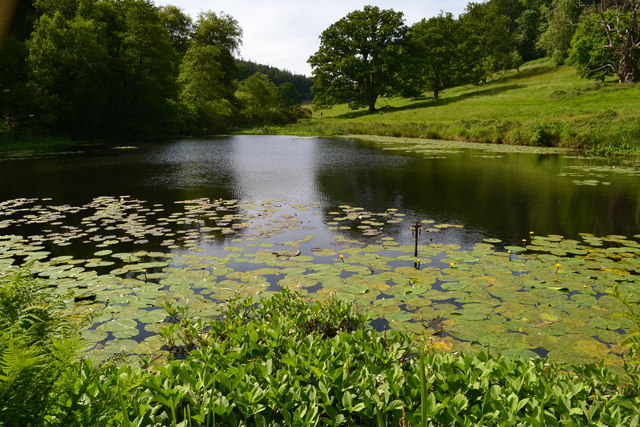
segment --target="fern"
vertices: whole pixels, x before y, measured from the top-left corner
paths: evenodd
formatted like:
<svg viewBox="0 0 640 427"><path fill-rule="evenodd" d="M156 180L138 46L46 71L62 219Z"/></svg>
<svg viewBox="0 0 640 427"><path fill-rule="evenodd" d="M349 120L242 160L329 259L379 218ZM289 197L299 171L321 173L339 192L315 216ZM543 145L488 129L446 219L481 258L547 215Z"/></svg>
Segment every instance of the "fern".
<svg viewBox="0 0 640 427"><path fill-rule="evenodd" d="M0 354L0 371L4 377L11 379L16 377L26 370L41 366L43 358L39 351L31 346L17 345L13 333L3 334L2 342L5 343Z"/></svg>
<svg viewBox="0 0 640 427"><path fill-rule="evenodd" d="M6 425L11 425L7 422L15 423L28 417L34 412L30 409L42 402L43 395L39 386L47 376L46 371L47 358L44 350L28 343L23 336L13 335L17 332L12 330L2 334L2 347L0 351L0 403L0 425L4 421Z"/></svg>
<svg viewBox="0 0 640 427"><path fill-rule="evenodd" d="M69 393L65 392L75 380L74 376L68 374L76 369L77 351L80 347L78 325L73 325L60 315L61 299L52 298L48 291L48 285L43 281L35 279L27 270L22 269L0 278L0 340L0 425L25 425L42 424L47 412L53 410L57 403L65 404L58 397ZM80 400L81 395L75 397Z"/></svg>
<svg viewBox="0 0 640 427"><path fill-rule="evenodd" d="M623 295L618 286L616 283L609 295L625 305L626 311L621 313L616 313L617 316L626 318L630 320L635 324L635 328L628 336L625 342L636 342L640 341L640 302L632 300L633 295Z"/></svg>
<svg viewBox="0 0 640 427"><path fill-rule="evenodd" d="M632 299L634 295L623 295L618 286L616 284L609 295L622 303L625 307L627 311L617 314L617 316L626 318L634 322L635 328L628 334L623 343L628 348L628 352L625 354L623 367L635 390L640 390L640 307L639 302Z"/></svg>

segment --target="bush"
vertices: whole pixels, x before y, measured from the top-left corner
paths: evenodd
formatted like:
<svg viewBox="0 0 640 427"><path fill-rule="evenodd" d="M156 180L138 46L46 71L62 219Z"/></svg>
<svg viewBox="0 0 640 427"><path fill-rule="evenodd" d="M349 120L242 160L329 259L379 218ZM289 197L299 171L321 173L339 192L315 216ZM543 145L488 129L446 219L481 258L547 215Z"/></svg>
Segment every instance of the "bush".
<svg viewBox="0 0 640 427"><path fill-rule="evenodd" d="M547 147L555 145L555 144L559 138L552 125L548 123L537 121L533 126L529 143L535 146L543 146Z"/></svg>
<svg viewBox="0 0 640 427"><path fill-rule="evenodd" d="M192 424L249 425L452 425L582 425L586 424L627 425L640 417L640 403L631 388L620 386L618 378L604 367L593 365L569 367L549 363L543 359L531 360L481 354L436 353L433 349L433 340L415 342L399 332L379 333L364 325L364 319L350 305L333 299L324 305L305 302L299 295L284 291L256 304L251 300L242 300L230 305L223 319L194 327L209 342L199 347L195 344L185 361L175 360L161 367L141 385L135 396L136 408L147 408L145 413L130 413L133 424L173 420ZM189 329L195 324L174 311L181 325Z"/></svg>

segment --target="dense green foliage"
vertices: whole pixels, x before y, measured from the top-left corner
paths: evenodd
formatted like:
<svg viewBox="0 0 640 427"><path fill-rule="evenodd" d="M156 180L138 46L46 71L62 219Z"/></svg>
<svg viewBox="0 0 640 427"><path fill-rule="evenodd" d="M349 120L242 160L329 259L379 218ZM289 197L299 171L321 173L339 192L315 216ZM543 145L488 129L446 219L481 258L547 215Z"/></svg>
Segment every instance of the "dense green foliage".
<svg viewBox="0 0 640 427"><path fill-rule="evenodd" d="M150 0L62 0L32 0L20 2L12 29L0 47L0 136L4 140L28 140L37 137L101 138L158 137L223 132L249 125L290 122L310 114L292 103L310 98L310 82L307 77L233 58L241 42L242 29L230 15L203 12L194 20L175 6L156 7ZM640 2L612 0L569 1L565 0L493 0L470 3L458 18L445 13L407 27L400 12L369 7L351 13L322 32L320 49L308 60L312 64L316 108L322 108L345 102L353 108L367 107L373 113L378 99L399 95L416 99L429 91L437 101L444 90L467 84L486 84L527 61L547 55L559 64L568 59L583 77L601 80L614 74L622 82L635 82L640 75L640 58L638 50ZM238 100L238 83L260 72L275 86L290 85L277 91L265 113L256 114L255 103L247 103L246 86L240 91L246 102Z"/></svg>
<svg viewBox="0 0 640 427"><path fill-rule="evenodd" d="M239 83L236 95L242 108L243 122L251 124L278 123L282 124L294 121L298 118L307 117L310 113L306 114L306 109L299 107L302 102L301 96L293 84L288 82L278 86L270 80L268 76L262 73L258 72Z"/></svg>
<svg viewBox="0 0 640 427"><path fill-rule="evenodd" d="M464 84L485 84L506 70L520 68L521 64L548 55L561 65L568 56L582 77L599 79L616 74L621 82L636 82L640 75L640 22L638 18L640 2L606 0L581 2L560 0L490 0L485 2L469 3L464 13L456 19L449 13L420 21L407 30L401 14L394 20L381 17L397 14L392 10L376 10L374 15L371 8L353 12L331 26L321 35L321 47L308 61L313 66L315 103L317 108L323 108L347 101L353 109L365 106L373 113L377 97L399 95L418 98L423 92L431 92L437 101L442 90ZM382 54L387 45L394 46L392 55ZM387 41L378 40L383 34L394 34ZM386 33L379 29L384 24Z"/></svg>
<svg viewBox="0 0 640 427"><path fill-rule="evenodd" d="M636 83L640 78L640 1L634 0L617 1L613 0L607 1L603 0L585 11L585 17L579 26L573 38L570 59L578 68L579 74L586 78L601 79L607 76L616 75L621 83Z"/></svg>
<svg viewBox="0 0 640 427"><path fill-rule="evenodd" d="M365 326L366 319L350 304L331 298L324 304L305 302L301 297L286 290L258 302L247 298L230 303L220 321L190 318L187 305L167 304L171 319L163 333L170 349L185 358L135 367L118 358L97 367L73 357L62 341L50 339L70 323L56 316L52 305L41 304L47 300L43 285L20 273L0 283L1 322L16 324L2 330L0 391L3 395L0 425L403 425L569 425L636 425L640 416L637 389L620 384L619 378L602 366L560 366L541 359L530 360L482 354L437 353L430 340L413 342L408 336L395 332L380 334ZM38 369L39 375L30 375L29 369Z"/></svg>
<svg viewBox="0 0 640 427"><path fill-rule="evenodd" d="M223 13L203 12L194 21L175 6L156 7L148 0L103 1L91 0L68 0L60 1L37 0L22 2L15 19L13 30L2 42L0 50L0 137L11 139L49 135L75 138L104 139L140 137L149 138L164 138L178 135L222 132L236 126L242 126L245 115L236 94L239 73L234 56L241 43L242 31L235 19ZM278 84L300 80L283 73ZM292 120L295 115L285 114L286 120Z"/></svg>
<svg viewBox="0 0 640 427"><path fill-rule="evenodd" d="M553 0L552 5L542 10L546 18L541 29L541 33L537 45L548 56L554 60L557 65L562 65L567 58L568 52L571 45L571 41L579 21L581 13L580 7L576 1L572 0Z"/></svg>
<svg viewBox="0 0 640 427"><path fill-rule="evenodd" d="M293 84L302 99L306 101L311 101L313 97L311 92L312 82L310 78L306 76L298 74L294 74L288 71L271 66L259 64L251 61L241 60L237 60L236 63L238 70L238 80L242 81L254 74L258 72L266 75L278 86L288 83Z"/></svg>
<svg viewBox="0 0 640 427"><path fill-rule="evenodd" d="M28 271L17 271L10 275L0 278L0 425L15 426L42 424L53 400L57 399L57 394L65 392L76 380L69 361L75 359L80 343L77 328L59 315L62 299L52 300L46 283L35 280Z"/></svg>
<svg viewBox="0 0 640 427"><path fill-rule="evenodd" d="M314 91L316 108L328 107L347 100L353 109L365 106L373 113L377 98L400 94L411 97L420 96L423 91L432 91L436 100L442 90L459 84L487 82L494 73L519 66L522 62L541 57L538 43L549 0L525 0L513 1L491 0L483 3L469 3L464 13L456 20L450 13L416 23L410 29L406 27L401 13L369 7L351 13L325 30L321 36L320 49L308 60L313 68Z"/></svg>
<svg viewBox="0 0 640 427"><path fill-rule="evenodd" d="M68 136L81 137L96 134L105 136L152 135L175 132L172 100L177 90L173 75L178 59L156 9L146 2L128 1L124 2L84 2L80 5L72 2L37 2L36 6L41 12L34 25L33 33L25 43L28 51L27 61L29 66L28 83L37 102L37 109L31 113L39 127Z"/></svg>
<svg viewBox="0 0 640 427"><path fill-rule="evenodd" d="M466 36L459 21L455 20L451 14L445 14L426 20L422 20L411 27L409 41L409 50L410 54L407 61L410 67L409 76L410 87L418 90L414 95L418 96L427 91L432 92L434 100L438 100L441 91L465 83L473 69L472 63L467 60Z"/></svg>

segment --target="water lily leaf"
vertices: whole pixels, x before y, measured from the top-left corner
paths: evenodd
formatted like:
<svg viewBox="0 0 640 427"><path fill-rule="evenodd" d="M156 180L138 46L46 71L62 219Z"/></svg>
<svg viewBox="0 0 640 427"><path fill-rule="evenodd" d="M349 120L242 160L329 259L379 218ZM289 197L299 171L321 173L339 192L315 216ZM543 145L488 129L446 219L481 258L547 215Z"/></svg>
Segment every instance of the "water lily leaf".
<svg viewBox="0 0 640 427"><path fill-rule="evenodd" d="M121 319L112 320L112 321L108 323L108 325L112 331L116 330L125 329L135 329L137 326L137 321L132 319L127 319L119 318Z"/></svg>
<svg viewBox="0 0 640 427"><path fill-rule="evenodd" d="M484 242L494 244L502 243L502 241L501 239L493 238L487 238L483 239Z"/></svg>
<svg viewBox="0 0 640 427"><path fill-rule="evenodd" d="M162 322L166 319L167 313L163 310L152 310L145 312L138 318L140 322L147 324L157 323Z"/></svg>
<svg viewBox="0 0 640 427"><path fill-rule="evenodd" d="M572 297L572 298L575 302L581 306L594 306L598 304L598 299L591 295L580 294Z"/></svg>
<svg viewBox="0 0 640 427"><path fill-rule="evenodd" d="M384 318L388 320L390 322L395 322L401 324L406 322L412 319L412 314L406 312L398 311L396 312L390 313L386 313L384 314Z"/></svg>
<svg viewBox="0 0 640 427"><path fill-rule="evenodd" d="M81 332L81 336L89 342L92 343L99 343L107 339L108 335L107 331L101 331L94 329L86 329Z"/></svg>
<svg viewBox="0 0 640 427"><path fill-rule="evenodd" d="M467 286L466 284L459 282L446 282L441 285L442 290L443 289L450 290L461 290L466 288Z"/></svg>
<svg viewBox="0 0 640 427"><path fill-rule="evenodd" d="M355 283L350 283L345 286L344 286L342 290L353 294L363 294L367 292L369 292L369 288L367 286Z"/></svg>
<svg viewBox="0 0 640 427"><path fill-rule="evenodd" d="M108 354L112 354L124 352L125 353L131 353L137 349L138 343L131 339L116 339L106 343L104 351Z"/></svg>
<svg viewBox="0 0 640 427"><path fill-rule="evenodd" d="M112 333L113 337L118 338L131 338L136 336L140 333L139 332L136 328L130 328L126 329L117 329L112 331Z"/></svg>
<svg viewBox="0 0 640 427"><path fill-rule="evenodd" d="M621 328L620 322L618 318L612 319L614 318L594 317L587 321L589 325L596 328L607 330L616 330Z"/></svg>

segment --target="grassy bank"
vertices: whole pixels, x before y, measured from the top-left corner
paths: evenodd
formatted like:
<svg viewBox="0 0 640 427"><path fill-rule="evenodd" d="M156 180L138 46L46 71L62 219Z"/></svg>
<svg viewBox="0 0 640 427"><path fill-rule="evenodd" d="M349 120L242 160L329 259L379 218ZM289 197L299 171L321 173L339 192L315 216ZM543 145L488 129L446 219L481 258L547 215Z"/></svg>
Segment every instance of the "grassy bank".
<svg viewBox="0 0 640 427"><path fill-rule="evenodd" d="M479 142L578 148L601 152L640 154L640 86L619 84L613 80L598 82L584 80L578 77L574 68L567 66L555 67L549 61L538 60L521 67L520 72L512 71L496 77L492 82L480 86L468 85L445 91L439 101L430 100L383 99L378 102L379 113L371 115L363 111L349 111L346 105L339 105L329 110L314 112L314 118L284 127L267 127L254 130L259 133L280 133L302 135L372 135L457 140Z"/></svg>
<svg viewBox="0 0 640 427"><path fill-rule="evenodd" d="M67 138L47 137L23 137L16 140L0 133L0 156L7 158L14 156L20 156L31 153L38 152L36 153L56 152L70 148L89 144L89 142L81 142Z"/></svg>

